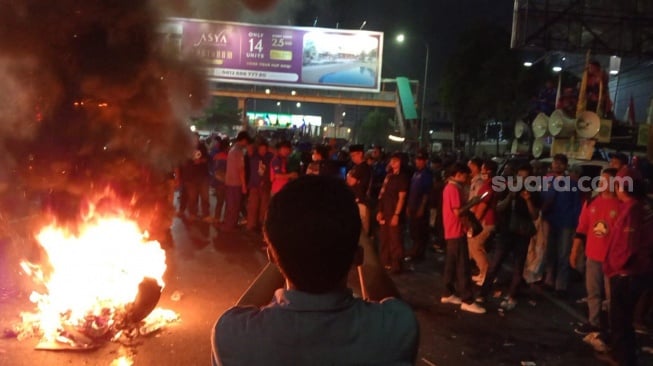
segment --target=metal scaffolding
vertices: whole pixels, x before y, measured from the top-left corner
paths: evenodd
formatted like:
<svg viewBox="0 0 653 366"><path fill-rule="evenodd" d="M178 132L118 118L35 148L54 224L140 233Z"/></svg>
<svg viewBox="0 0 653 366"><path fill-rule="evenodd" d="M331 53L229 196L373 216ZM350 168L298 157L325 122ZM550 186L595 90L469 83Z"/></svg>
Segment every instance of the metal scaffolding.
<svg viewBox="0 0 653 366"><path fill-rule="evenodd" d="M614 55L647 59L653 58L653 0L515 0L514 7L511 47L515 49L547 51L560 51L582 53L591 48L593 54Z"/></svg>

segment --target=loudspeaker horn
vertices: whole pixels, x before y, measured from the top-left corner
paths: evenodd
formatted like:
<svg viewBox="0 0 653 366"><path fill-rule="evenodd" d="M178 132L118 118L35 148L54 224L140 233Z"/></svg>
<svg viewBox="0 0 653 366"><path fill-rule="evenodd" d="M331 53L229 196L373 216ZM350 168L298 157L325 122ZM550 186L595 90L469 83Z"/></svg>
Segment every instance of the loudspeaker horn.
<svg viewBox="0 0 653 366"><path fill-rule="evenodd" d="M515 123L514 130L514 137L518 139L522 138L527 136L529 132L529 127L526 123L521 120L519 120Z"/></svg>
<svg viewBox="0 0 653 366"><path fill-rule="evenodd" d="M535 138L539 138L545 136L548 131L548 125L549 117L543 113L539 113L535 118L532 123L532 128L533 134Z"/></svg>
<svg viewBox="0 0 653 366"><path fill-rule="evenodd" d="M530 146L528 142L521 142L516 138L512 140L511 150L511 154L525 154L529 152L530 148Z"/></svg>
<svg viewBox="0 0 653 366"><path fill-rule="evenodd" d="M576 129L576 120L573 118L567 117L563 111L559 109L556 109L549 118L548 125L548 129L551 135L557 137L568 137L573 135Z"/></svg>
<svg viewBox="0 0 653 366"><path fill-rule="evenodd" d="M581 138L587 138L585 139L594 138L598 134L601 128L601 120L599 116L595 113L590 111L583 111L579 117L576 121L576 125L575 127L577 135Z"/></svg>
<svg viewBox="0 0 653 366"><path fill-rule="evenodd" d="M546 140L543 138L537 138L533 141L532 150L532 154L534 158L540 158L547 154L551 148L546 144Z"/></svg>

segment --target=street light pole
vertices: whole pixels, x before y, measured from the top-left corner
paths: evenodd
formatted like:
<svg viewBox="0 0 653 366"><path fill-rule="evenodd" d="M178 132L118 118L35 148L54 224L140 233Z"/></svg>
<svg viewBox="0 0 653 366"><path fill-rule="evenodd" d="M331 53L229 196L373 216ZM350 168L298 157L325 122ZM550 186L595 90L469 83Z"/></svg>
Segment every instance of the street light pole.
<svg viewBox="0 0 653 366"><path fill-rule="evenodd" d="M424 145L424 127L425 121L424 112L426 96L428 72L429 59L430 47L427 41L423 41L426 49L425 65L424 70L424 75L422 91L422 96L420 114L420 127L419 136L420 144Z"/></svg>
<svg viewBox="0 0 653 366"><path fill-rule="evenodd" d="M424 112L426 97L426 87L428 76L428 71L430 51L430 47L428 42L423 39L424 46L426 51L424 71L422 86L422 94L420 112L420 121L418 141L419 145L424 145L424 127L425 121ZM404 34L398 34L396 37L396 41L399 43L403 43L405 39Z"/></svg>

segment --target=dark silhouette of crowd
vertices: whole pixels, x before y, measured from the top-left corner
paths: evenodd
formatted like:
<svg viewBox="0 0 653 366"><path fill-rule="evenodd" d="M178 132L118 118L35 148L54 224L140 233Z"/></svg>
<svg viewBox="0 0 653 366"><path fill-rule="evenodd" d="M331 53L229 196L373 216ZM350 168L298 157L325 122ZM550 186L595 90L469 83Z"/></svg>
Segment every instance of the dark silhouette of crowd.
<svg viewBox="0 0 653 366"><path fill-rule="evenodd" d="M282 140L273 147L263 138L251 138L245 131L232 141L214 136L199 142L195 153L179 170L179 191L178 214L190 222L202 220L225 232L242 231L261 233L269 203L287 184L304 176L325 176L344 181L352 192L357 206L363 235L370 241L388 275L410 274L411 269L431 253L444 256L442 303L455 305L465 312L483 314L496 298L492 294L502 291L497 307L508 312L520 304L529 290L537 288L563 300L571 301L569 290L572 282L585 281L588 321L575 329L594 349L624 365L635 364L635 332L648 331L652 326L653 240L653 212L646 194L646 183L637 164L623 154L612 154L609 165L596 179L601 183L591 191L581 190L579 173L571 168L565 155L557 154L548 162L523 160L516 164L509 160L468 157L461 154L429 154L422 150L411 152L387 152L380 146L351 145L339 151L328 144L293 144ZM540 185L515 187L501 182L522 182L538 177ZM506 273L511 277L506 286L496 280ZM215 196L216 205L209 205L209 194ZM564 181L568 189L555 188Z"/></svg>

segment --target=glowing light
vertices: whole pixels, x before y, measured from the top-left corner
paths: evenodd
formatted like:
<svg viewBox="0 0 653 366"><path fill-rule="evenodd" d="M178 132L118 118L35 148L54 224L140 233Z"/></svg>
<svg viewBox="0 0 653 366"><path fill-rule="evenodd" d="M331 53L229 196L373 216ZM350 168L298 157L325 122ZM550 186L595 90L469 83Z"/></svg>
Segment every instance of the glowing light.
<svg viewBox="0 0 653 366"><path fill-rule="evenodd" d="M533 66L533 63L529 61L527 61L522 64L526 67L530 67Z"/></svg>
<svg viewBox="0 0 653 366"><path fill-rule="evenodd" d="M190 128L191 131L194 132L196 131L196 127L195 125L191 125Z"/></svg>
<svg viewBox="0 0 653 366"><path fill-rule="evenodd" d="M291 93L292 96L295 96L296 95L296 91L294 90L292 90Z"/></svg>
<svg viewBox="0 0 653 366"><path fill-rule="evenodd" d="M271 92L271 90L269 89L265 89L265 94L270 94Z"/></svg>
<svg viewBox="0 0 653 366"><path fill-rule="evenodd" d="M553 72L557 72L556 73L561 71L563 69L559 66L555 66L552 68Z"/></svg>
<svg viewBox="0 0 653 366"><path fill-rule="evenodd" d="M84 323L89 316L106 318L109 313L124 311L127 305L134 302L139 290L139 284L146 278L154 279L162 289L164 285L162 278L166 270L165 253L157 241L147 241L147 235L140 231L136 223L120 216L95 218L84 224L76 234L53 225L44 228L37 236L37 240L47 254L48 262L48 272L39 266L26 262L20 263L23 269L47 289L41 293L34 291L29 299L37 305L39 327L46 339L54 339L64 324L79 326Z"/></svg>
<svg viewBox="0 0 653 366"><path fill-rule="evenodd" d="M150 240L147 231L143 231L122 207L111 191L107 189L103 194L87 204L77 224L72 227L63 227L54 222L44 227L34 236L43 250L42 262L37 264L25 261L20 263L22 270L34 281L36 289L28 297L36 306L36 311L21 313L22 322L19 337L40 336L42 340L36 348L51 349L58 344L78 349L85 349L112 339L134 335L133 329L140 327L138 333L148 335L180 317L170 310L153 310L158 300L157 292L165 287L163 279L166 269L166 254L157 241Z"/></svg>
<svg viewBox="0 0 653 366"><path fill-rule="evenodd" d="M113 360L110 366L131 366L135 363L134 362L132 358L128 356L121 356Z"/></svg>
<svg viewBox="0 0 653 366"><path fill-rule="evenodd" d="M388 136L389 140L390 140L394 142L404 142L405 140L405 138L403 137L392 135L390 135Z"/></svg>

